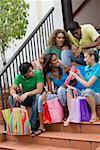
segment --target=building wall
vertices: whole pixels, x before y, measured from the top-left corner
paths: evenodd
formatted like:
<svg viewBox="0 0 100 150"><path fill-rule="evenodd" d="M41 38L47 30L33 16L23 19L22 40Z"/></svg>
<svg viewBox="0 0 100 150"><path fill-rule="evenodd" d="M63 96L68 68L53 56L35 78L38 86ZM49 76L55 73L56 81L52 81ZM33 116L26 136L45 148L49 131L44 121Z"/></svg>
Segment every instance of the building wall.
<svg viewBox="0 0 100 150"><path fill-rule="evenodd" d="M86 5L83 9L82 7L82 9L74 18L74 20L79 22L80 24L89 23L93 24L97 29L100 29L100 0L90 0ZM73 13L77 8L78 8L78 6L85 0L72 0Z"/></svg>

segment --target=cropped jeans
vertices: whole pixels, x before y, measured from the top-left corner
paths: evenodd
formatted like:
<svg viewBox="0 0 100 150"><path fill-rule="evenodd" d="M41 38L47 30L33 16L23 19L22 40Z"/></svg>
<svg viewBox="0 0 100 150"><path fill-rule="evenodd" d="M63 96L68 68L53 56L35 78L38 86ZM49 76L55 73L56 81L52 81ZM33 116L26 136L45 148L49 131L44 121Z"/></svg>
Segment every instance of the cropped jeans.
<svg viewBox="0 0 100 150"><path fill-rule="evenodd" d="M66 90L67 92L66 88L65 88L62 86L60 86L57 91L57 94L48 94L46 98L47 101L54 99L57 97L59 101L62 106L63 107L67 105L67 101ZM43 105L42 96L43 95L39 96L38 101L38 112L43 112Z"/></svg>
<svg viewBox="0 0 100 150"><path fill-rule="evenodd" d="M37 131L37 125L36 127L38 115L38 97L40 96L37 95L35 96L29 96L29 97L25 99L25 101L21 103L21 105L28 106L28 107L32 107L32 113L30 117L29 118L31 125L31 129L33 133L36 129ZM8 99L9 101L10 106L13 107L15 106L15 102L13 98L14 97L10 95Z"/></svg>
<svg viewBox="0 0 100 150"><path fill-rule="evenodd" d="M88 97L86 96L93 97L94 97L96 102L96 105L100 105L100 93L97 93L92 90L88 88L86 89L81 90L77 89L77 96ZM69 94L73 96L73 91L69 88L68 87L67 91Z"/></svg>

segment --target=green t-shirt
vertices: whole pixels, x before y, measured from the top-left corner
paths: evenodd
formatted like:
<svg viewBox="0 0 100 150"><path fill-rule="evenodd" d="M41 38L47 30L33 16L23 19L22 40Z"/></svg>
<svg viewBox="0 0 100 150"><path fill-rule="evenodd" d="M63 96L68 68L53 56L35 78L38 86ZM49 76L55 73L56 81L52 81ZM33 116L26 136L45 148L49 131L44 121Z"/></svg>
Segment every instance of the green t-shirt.
<svg viewBox="0 0 100 150"><path fill-rule="evenodd" d="M59 59L61 59L61 50L56 47L57 46L52 46L51 49L47 48L45 50L45 54L54 53L56 54Z"/></svg>
<svg viewBox="0 0 100 150"><path fill-rule="evenodd" d="M17 76L14 82L14 85L20 85L21 84L23 88L23 92L28 92L33 90L37 88L36 87L37 83L43 83L44 81L43 75L42 74L40 70L34 70L34 76L33 77L28 79L26 78L22 75L21 74L17 75Z"/></svg>

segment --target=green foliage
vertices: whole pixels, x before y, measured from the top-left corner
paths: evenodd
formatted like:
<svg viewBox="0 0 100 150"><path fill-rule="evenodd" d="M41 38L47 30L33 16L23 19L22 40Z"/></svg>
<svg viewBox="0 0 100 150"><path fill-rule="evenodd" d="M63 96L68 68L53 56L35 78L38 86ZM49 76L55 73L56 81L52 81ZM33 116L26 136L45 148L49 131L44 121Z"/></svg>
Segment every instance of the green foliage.
<svg viewBox="0 0 100 150"><path fill-rule="evenodd" d="M28 4L23 0L0 0L0 46L2 50L6 50L4 49L7 48L12 40L15 39L20 39L24 36L25 36L26 31L28 23L28 18L27 20L28 14L29 4Z"/></svg>

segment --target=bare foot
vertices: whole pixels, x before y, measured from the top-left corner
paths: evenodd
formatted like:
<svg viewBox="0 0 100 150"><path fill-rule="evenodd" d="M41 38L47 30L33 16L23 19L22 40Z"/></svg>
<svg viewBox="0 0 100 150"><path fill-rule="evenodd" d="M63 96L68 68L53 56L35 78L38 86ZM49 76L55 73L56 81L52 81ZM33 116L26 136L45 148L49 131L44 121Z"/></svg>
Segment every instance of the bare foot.
<svg viewBox="0 0 100 150"><path fill-rule="evenodd" d="M94 114L91 114L91 120L90 118L89 122L94 122L98 120L100 118L98 117L97 117L96 113L92 113Z"/></svg>
<svg viewBox="0 0 100 150"><path fill-rule="evenodd" d="M68 126L70 122L70 118L68 117L66 121L65 120L63 125L65 126Z"/></svg>
<svg viewBox="0 0 100 150"><path fill-rule="evenodd" d="M63 117L65 118L60 122L64 123L67 119L67 117Z"/></svg>
<svg viewBox="0 0 100 150"><path fill-rule="evenodd" d="M46 98L47 96L46 92L43 92L42 96L42 100L44 104L46 102Z"/></svg>

